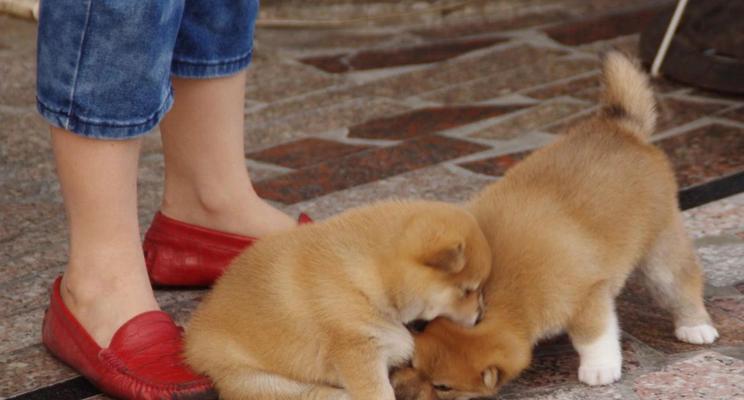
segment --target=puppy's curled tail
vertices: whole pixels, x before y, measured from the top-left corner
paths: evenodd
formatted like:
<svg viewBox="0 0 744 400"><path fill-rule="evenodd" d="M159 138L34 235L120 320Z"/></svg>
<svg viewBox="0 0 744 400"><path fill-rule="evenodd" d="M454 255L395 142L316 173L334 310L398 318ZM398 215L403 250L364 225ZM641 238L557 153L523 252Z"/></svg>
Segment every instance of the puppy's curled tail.
<svg viewBox="0 0 744 400"><path fill-rule="evenodd" d="M621 126L629 130L646 141L651 135L655 128L657 116L654 97L646 74L642 71L637 63L618 51L611 51L604 56L603 65L603 79L604 87L600 100L600 117L608 118L615 121Z"/></svg>

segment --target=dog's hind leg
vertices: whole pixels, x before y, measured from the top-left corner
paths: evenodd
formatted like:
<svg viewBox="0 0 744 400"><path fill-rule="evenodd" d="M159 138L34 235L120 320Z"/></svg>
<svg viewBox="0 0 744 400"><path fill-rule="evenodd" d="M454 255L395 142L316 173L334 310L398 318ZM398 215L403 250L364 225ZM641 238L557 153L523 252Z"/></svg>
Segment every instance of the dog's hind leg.
<svg viewBox="0 0 744 400"><path fill-rule="evenodd" d="M282 376L251 368L242 368L214 378L216 387L221 399L226 400L352 400L345 390L329 386L300 382Z"/></svg>
<svg viewBox="0 0 744 400"><path fill-rule="evenodd" d="M689 343L700 344L712 343L718 336L718 332L712 325L711 320L705 308L703 298L703 272L691 242L684 229L681 213L677 212L676 216L657 238L655 243L644 259L641 270L646 279L649 288L658 302L672 313L674 320L676 337L680 340Z"/></svg>

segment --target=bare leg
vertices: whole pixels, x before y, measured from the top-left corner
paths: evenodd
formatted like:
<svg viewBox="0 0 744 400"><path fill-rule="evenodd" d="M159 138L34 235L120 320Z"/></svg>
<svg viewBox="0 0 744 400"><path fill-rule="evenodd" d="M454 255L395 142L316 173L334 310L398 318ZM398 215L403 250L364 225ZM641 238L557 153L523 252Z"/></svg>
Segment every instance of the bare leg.
<svg viewBox="0 0 744 400"><path fill-rule="evenodd" d="M124 322L145 311L158 309L146 272L140 240L137 213L137 167L141 140L111 141L88 139L54 127L51 131L57 169L69 225L69 263L63 278L61 294L66 305L97 342L103 346L108 345L113 334Z"/></svg>
<svg viewBox="0 0 744 400"><path fill-rule="evenodd" d="M619 338L619 328L613 299L608 290L602 289L591 295L581 313L572 320L568 330L573 344L580 356L580 365L578 373L580 381L590 385L599 385L608 384L621 379L622 356Z"/></svg>
<svg viewBox="0 0 744 400"><path fill-rule="evenodd" d="M675 325L675 335L682 341L697 344L712 343L718 337L718 333L712 324L703 302L703 273L694 251L692 244L685 231L680 214L676 217L667 229L661 233L655 245L646 256L642 271L652 292L659 303L672 313Z"/></svg>
<svg viewBox="0 0 744 400"><path fill-rule="evenodd" d="M176 219L218 230L259 237L268 233L293 227L296 222L258 197L254 190L245 164L244 149L244 121L245 71L229 77L204 80L173 78L175 97L174 105L161 124L161 128L165 158L165 186L161 211L165 214Z"/></svg>

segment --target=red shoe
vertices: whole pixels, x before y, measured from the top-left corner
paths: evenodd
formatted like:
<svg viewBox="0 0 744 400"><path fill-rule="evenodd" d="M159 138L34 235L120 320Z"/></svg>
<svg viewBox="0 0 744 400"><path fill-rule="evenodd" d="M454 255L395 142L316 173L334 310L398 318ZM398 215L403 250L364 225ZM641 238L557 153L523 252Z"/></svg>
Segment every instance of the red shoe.
<svg viewBox="0 0 744 400"><path fill-rule="evenodd" d="M114 335L108 348L101 348L80 324L64 304L60 294L61 278L57 278L52 288L50 305L45 314L43 325L43 343L50 352L77 371L106 394L123 399L149 400L164 399L214 400L218 398L208 378L197 375L181 359L182 342L182 331L167 314L161 311L151 311L137 315L122 326Z"/></svg>
<svg viewBox="0 0 744 400"><path fill-rule="evenodd" d="M154 217L150 227L145 235L143 246L147 268L151 283L162 286L211 286L221 275L234 258L258 239L214 230L183 222L170 218L158 212ZM299 224L313 222L304 212L298 219Z"/></svg>

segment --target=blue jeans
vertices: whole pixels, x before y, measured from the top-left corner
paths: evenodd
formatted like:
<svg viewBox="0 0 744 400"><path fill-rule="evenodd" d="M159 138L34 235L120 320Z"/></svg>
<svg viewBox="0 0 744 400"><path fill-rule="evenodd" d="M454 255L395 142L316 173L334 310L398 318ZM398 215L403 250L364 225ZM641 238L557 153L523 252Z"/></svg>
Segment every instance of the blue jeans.
<svg viewBox="0 0 744 400"><path fill-rule="evenodd" d="M37 109L51 124L88 137L104 139L127 139L146 133L158 124L173 103L173 93L170 81L171 75L188 78L209 78L231 75L246 67L251 62L254 27L258 11L258 0L42 0L39 20L37 76Z"/></svg>

